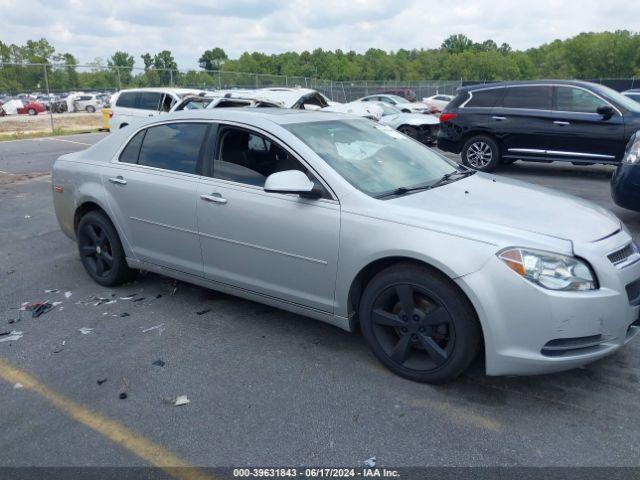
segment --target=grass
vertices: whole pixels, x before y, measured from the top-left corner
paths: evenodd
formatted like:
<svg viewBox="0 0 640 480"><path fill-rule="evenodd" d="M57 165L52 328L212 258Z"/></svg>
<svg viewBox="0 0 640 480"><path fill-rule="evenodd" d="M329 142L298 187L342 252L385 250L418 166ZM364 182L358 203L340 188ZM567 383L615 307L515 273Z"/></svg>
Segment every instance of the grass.
<svg viewBox="0 0 640 480"><path fill-rule="evenodd" d="M90 128L71 130L58 128L54 128L53 131L29 132L19 132L21 131L6 134L0 133L0 141L29 139L56 136L60 136L73 135L87 133L95 133L100 130L97 128Z"/></svg>

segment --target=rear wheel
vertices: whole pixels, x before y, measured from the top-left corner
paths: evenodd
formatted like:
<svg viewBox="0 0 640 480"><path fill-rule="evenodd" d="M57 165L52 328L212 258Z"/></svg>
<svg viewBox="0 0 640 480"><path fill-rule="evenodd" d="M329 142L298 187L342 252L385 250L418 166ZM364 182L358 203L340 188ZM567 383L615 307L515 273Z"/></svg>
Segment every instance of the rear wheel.
<svg viewBox="0 0 640 480"><path fill-rule="evenodd" d="M94 107L90 105L89 104L86 108L86 111L89 113L94 113L96 111L95 107Z"/></svg>
<svg viewBox="0 0 640 480"><path fill-rule="evenodd" d="M37 115L37 111L33 108L29 108L28 111L28 115L34 116L32 115Z"/></svg>
<svg viewBox="0 0 640 480"><path fill-rule="evenodd" d="M97 211L90 211L82 217L78 225L77 237L79 252L83 265L91 277L98 283L104 286L115 286L130 280L135 276L136 271L129 268L126 262L126 257L116 230L112 223L104 213Z"/></svg>
<svg viewBox="0 0 640 480"><path fill-rule="evenodd" d="M466 141L462 149L461 155L463 164L476 170L483 171L492 171L497 167L500 162L500 151L496 142L490 137L483 135L479 135L470 138Z"/></svg>
<svg viewBox="0 0 640 480"><path fill-rule="evenodd" d="M429 383L441 383L454 379L468 367L479 351L481 334L478 322L471 307L466 299L447 278L438 272L411 264L400 264L383 271L374 277L367 286L360 302L359 313L362 332L376 357L393 372L408 379Z"/></svg>

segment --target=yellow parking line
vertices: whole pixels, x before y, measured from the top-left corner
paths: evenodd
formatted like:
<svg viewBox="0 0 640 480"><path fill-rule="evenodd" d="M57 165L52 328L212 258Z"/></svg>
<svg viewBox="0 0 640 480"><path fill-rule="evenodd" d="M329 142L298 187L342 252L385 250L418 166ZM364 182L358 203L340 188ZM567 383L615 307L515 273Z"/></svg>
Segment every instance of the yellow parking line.
<svg viewBox="0 0 640 480"><path fill-rule="evenodd" d="M161 469L171 476L179 480L200 480L211 479L212 477L185 462L172 453L159 446L116 421L112 420L97 412L92 411L52 390L28 374L12 366L0 357L0 378L12 384L21 383L23 387L35 393L49 402L56 408L67 416L91 429L134 454L152 465Z"/></svg>

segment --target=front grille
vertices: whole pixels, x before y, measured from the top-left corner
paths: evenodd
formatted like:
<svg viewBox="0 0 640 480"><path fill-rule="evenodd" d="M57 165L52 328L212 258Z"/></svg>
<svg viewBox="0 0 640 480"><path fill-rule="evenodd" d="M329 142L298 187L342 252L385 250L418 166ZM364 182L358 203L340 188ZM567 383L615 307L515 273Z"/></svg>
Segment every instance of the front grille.
<svg viewBox="0 0 640 480"><path fill-rule="evenodd" d="M636 250L633 244L634 243L630 243L623 248L618 250L607 255L608 259L615 265L623 262L627 260L630 256L634 254Z"/></svg>

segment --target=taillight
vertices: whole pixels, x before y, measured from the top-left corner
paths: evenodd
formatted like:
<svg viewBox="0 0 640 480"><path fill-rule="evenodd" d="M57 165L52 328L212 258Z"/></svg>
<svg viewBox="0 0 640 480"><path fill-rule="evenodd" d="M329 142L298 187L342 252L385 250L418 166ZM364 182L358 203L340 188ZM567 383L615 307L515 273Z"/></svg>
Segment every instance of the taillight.
<svg viewBox="0 0 640 480"><path fill-rule="evenodd" d="M439 119L440 123L443 123L454 119L458 117L458 114L452 113L444 113L440 115Z"/></svg>
<svg viewBox="0 0 640 480"><path fill-rule="evenodd" d="M109 118L112 118L113 116L113 111L110 110L109 113Z"/></svg>

